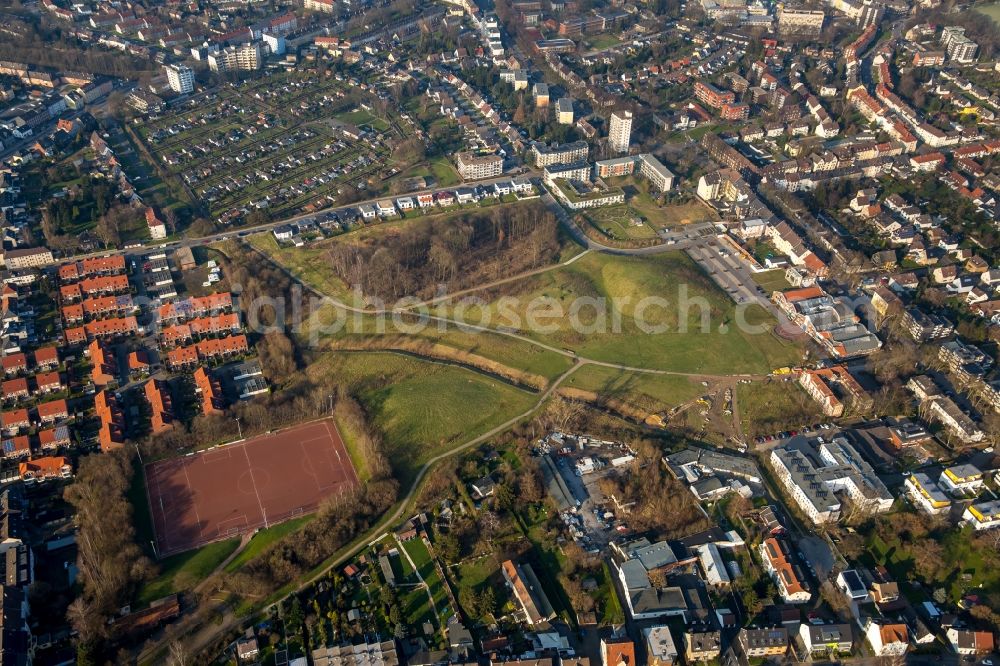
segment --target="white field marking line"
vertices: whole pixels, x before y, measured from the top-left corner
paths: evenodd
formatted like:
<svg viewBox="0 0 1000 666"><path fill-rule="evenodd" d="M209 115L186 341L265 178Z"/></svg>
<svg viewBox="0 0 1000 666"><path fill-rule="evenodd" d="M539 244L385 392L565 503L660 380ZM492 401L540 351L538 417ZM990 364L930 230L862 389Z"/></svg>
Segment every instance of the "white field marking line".
<svg viewBox="0 0 1000 666"><path fill-rule="evenodd" d="M192 506L196 515L196 519L198 523L199 527L199 535L202 535L203 531L201 524L200 515L197 508L197 502L193 501ZM193 487L192 487L186 465L183 468L186 481L188 486L189 492L194 493Z"/></svg>
<svg viewBox="0 0 1000 666"><path fill-rule="evenodd" d="M353 463L348 456L348 460L345 462L340 453L340 448L343 447L346 455L346 446L339 434L339 432L331 431L329 419L323 423L326 427L333 450L337 457L338 462L350 472L345 475L348 482L353 478L354 484L361 484ZM341 443L341 447L336 446L338 441Z"/></svg>
<svg viewBox="0 0 1000 666"><path fill-rule="evenodd" d="M306 449L306 444L311 442L320 441L324 438L317 437L312 439L299 442L301 453L301 464L304 474L312 478L317 487L317 491L321 493L326 489L320 484L319 475L319 470L317 470L312 455L309 455Z"/></svg>
<svg viewBox="0 0 1000 666"><path fill-rule="evenodd" d="M304 445L308 443L320 441L329 443L329 447L321 452L326 459L322 461L333 465L333 461L327 456L331 450L336 457L336 461L341 467L345 466L336 445L337 439L330 429L330 425L328 421L321 422L327 434L324 438L321 436L299 442L303 447L303 461L309 460L311 465L314 457L305 455L305 450ZM334 481L327 485L321 485L319 478L319 470L314 467L308 470L304 469L308 475L312 476L320 493L336 487L342 483L342 481ZM331 473L335 469L331 467Z"/></svg>
<svg viewBox="0 0 1000 666"><path fill-rule="evenodd" d="M160 491L159 478L159 470L155 468L152 477L146 472L147 486L147 494L149 497L151 509L154 515L154 538L158 541L162 536L162 546L161 551L167 551L169 546L169 540L167 537L168 526L163 508L163 499ZM155 529L156 521L155 516L156 508L153 504L150 492L149 481L151 478L155 483L156 489L155 493L158 501L160 517L162 526L162 534L156 534L157 530Z"/></svg>
<svg viewBox="0 0 1000 666"><path fill-rule="evenodd" d="M262 519L264 520L266 527L267 523L266 511L263 506L262 501L257 488L253 473L252 464L245 446L243 449L247 462L253 488L258 501L258 505L261 512Z"/></svg>
<svg viewBox="0 0 1000 666"><path fill-rule="evenodd" d="M233 533L234 529L237 533L240 529L244 529L249 525L245 512L240 512L240 516L236 516L223 520L216 524L216 528L219 535L228 534ZM223 527L230 523L234 523L239 520L242 524L234 527Z"/></svg>

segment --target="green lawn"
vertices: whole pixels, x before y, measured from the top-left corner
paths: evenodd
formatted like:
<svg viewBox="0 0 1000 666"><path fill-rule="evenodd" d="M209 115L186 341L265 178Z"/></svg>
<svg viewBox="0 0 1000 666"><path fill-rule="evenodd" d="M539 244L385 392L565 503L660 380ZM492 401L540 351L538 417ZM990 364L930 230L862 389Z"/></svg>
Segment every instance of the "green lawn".
<svg viewBox="0 0 1000 666"><path fill-rule="evenodd" d="M774 291L782 291L792 288L792 286L785 277L785 271L781 268L754 274L753 279L759 285L769 294Z"/></svg>
<svg viewBox="0 0 1000 666"><path fill-rule="evenodd" d="M683 376L659 375L623 371L602 366L589 365L581 368L568 378L563 386L594 392L603 398L618 399L651 412L663 411L697 397L705 391L701 384Z"/></svg>
<svg viewBox="0 0 1000 666"><path fill-rule="evenodd" d="M155 537L153 525L146 488L144 472L137 456L133 461L133 474L127 496L132 507L133 515L133 524L136 533L135 537L137 542L146 552L150 557L155 556L151 545Z"/></svg>
<svg viewBox="0 0 1000 666"><path fill-rule="evenodd" d="M430 164L430 170L435 179L436 186L445 187L461 182L461 178L458 174L455 168L447 157L442 156L432 160Z"/></svg>
<svg viewBox="0 0 1000 666"><path fill-rule="evenodd" d="M456 366L434 363L390 353L331 352L307 369L307 374L332 375L359 398L376 427L384 434L387 457L405 488L411 483L420 467L429 459L529 409L538 400L536 395L482 374Z"/></svg>
<svg viewBox="0 0 1000 666"><path fill-rule="evenodd" d="M315 516L310 515L292 519L265 529L259 529L245 548L225 567L225 571L229 573L236 571L245 564L263 552L270 546L289 534L301 528Z"/></svg>
<svg viewBox="0 0 1000 666"><path fill-rule="evenodd" d="M450 611L449 600L442 581L439 575L425 543L421 539L417 538L403 543L403 547L409 555L421 577L427 585L427 590L419 588L414 591L423 597L416 605L421 610L410 617L411 624L415 625L426 620L436 620L427 597L428 590L433 600L436 611L444 618L446 611ZM401 558L403 562L407 562L405 558Z"/></svg>
<svg viewBox="0 0 1000 666"><path fill-rule="evenodd" d="M371 113L363 109L359 109L351 112L343 113L335 115L338 120L355 125L362 128L369 127L379 132L384 132L389 129L388 123L383 120L376 117Z"/></svg>
<svg viewBox="0 0 1000 666"><path fill-rule="evenodd" d="M796 428L806 423L812 423L824 418L817 404L798 385L793 379L789 381L772 380L739 385L736 394L742 423L749 436L772 434L778 431Z"/></svg>
<svg viewBox="0 0 1000 666"><path fill-rule="evenodd" d="M614 580L607 564L603 563L600 577L597 581L599 586L594 595L598 606L599 614L598 618L601 625L620 625L624 623L625 619L624 613L614 585Z"/></svg>
<svg viewBox="0 0 1000 666"><path fill-rule="evenodd" d="M613 238L643 240L651 239L656 237L656 230L649 224L645 220L641 214L629 206L625 205L617 205L586 210L585 216L605 234Z"/></svg>
<svg viewBox="0 0 1000 666"><path fill-rule="evenodd" d="M1000 28L1000 2L994 3L976 6L974 10L988 17Z"/></svg>
<svg viewBox="0 0 1000 666"><path fill-rule="evenodd" d="M337 427L356 472L360 481L365 482L371 478L371 471L369 467L368 462L359 448L358 441L360 434L355 432L343 419L337 418L336 423Z"/></svg>
<svg viewBox="0 0 1000 666"><path fill-rule="evenodd" d="M677 203L660 206L646 193L640 191L631 199L630 204L647 219L649 224L656 228L676 228L684 225L719 220L718 215L710 208L698 200L693 199L684 203Z"/></svg>
<svg viewBox="0 0 1000 666"><path fill-rule="evenodd" d="M694 373L725 374L762 372L793 363L800 357L800 348L771 334L774 319L756 304L745 310L747 324L762 326L763 332L742 331L736 324L736 305L682 252L673 252L647 257L632 257L591 253L571 265L523 280L514 296L516 301L495 301L484 308L467 308L465 321L490 321L492 326L504 325L554 347L569 349L591 359L640 367ZM596 304L605 304L603 320L595 316ZM578 325L574 326L570 315L576 307ZM703 326L703 314L707 316L707 326Z"/></svg>
<svg viewBox="0 0 1000 666"><path fill-rule="evenodd" d="M238 546L240 542L239 537L210 544L198 549L166 558L158 563L160 567L160 574L141 588L137 596L137 602L143 605L179 591L190 589L205 578L221 564Z"/></svg>
<svg viewBox="0 0 1000 666"><path fill-rule="evenodd" d="M594 50L607 49L617 45L621 43L620 38L612 34L605 34L592 37L587 39L586 42L590 49Z"/></svg>

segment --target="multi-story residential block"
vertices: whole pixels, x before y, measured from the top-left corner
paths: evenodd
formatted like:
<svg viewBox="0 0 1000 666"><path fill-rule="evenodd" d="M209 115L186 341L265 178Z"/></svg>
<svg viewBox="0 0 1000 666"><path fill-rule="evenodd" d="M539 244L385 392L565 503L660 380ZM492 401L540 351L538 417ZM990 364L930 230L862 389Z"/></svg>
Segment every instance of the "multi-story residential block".
<svg viewBox="0 0 1000 666"><path fill-rule="evenodd" d="M908 477L905 483L907 493L917 506L928 514L937 515L947 510L951 504L950 499L928 475L922 472L915 472Z"/></svg>
<svg viewBox="0 0 1000 666"><path fill-rule="evenodd" d="M303 6L305 10L312 11L316 11L326 13L335 13L337 5L334 0L304 0Z"/></svg>
<svg viewBox="0 0 1000 666"><path fill-rule="evenodd" d="M502 562L502 572L505 579L520 607L523 615L529 625L536 625L553 618L555 614L541 586L529 563L517 564L510 560Z"/></svg>
<svg viewBox="0 0 1000 666"><path fill-rule="evenodd" d="M807 580L790 544L785 537L768 537L760 545L760 553L764 568L776 583L780 596L785 603L807 603L812 597Z"/></svg>
<svg viewBox="0 0 1000 666"><path fill-rule="evenodd" d="M947 51L948 59L959 63L966 64L974 62L979 48L978 44L970 39L964 38L956 40L948 46Z"/></svg>
<svg viewBox="0 0 1000 666"><path fill-rule="evenodd" d="M916 67L938 67L944 64L946 52L937 50L916 50L913 55L912 64Z"/></svg>
<svg viewBox="0 0 1000 666"><path fill-rule="evenodd" d="M637 162L637 158L631 157L620 157L595 162L594 167L595 175L600 178L609 178L625 176L633 173Z"/></svg>
<svg viewBox="0 0 1000 666"><path fill-rule="evenodd" d="M866 637L875 655L879 657L885 657L900 656L906 653L909 647L909 633L906 624L894 623L879 624L869 619L865 632Z"/></svg>
<svg viewBox="0 0 1000 666"><path fill-rule="evenodd" d="M51 252L48 248L42 247L18 249L4 251L0 255L6 268L12 271L33 268L43 267L52 264L54 260Z"/></svg>
<svg viewBox="0 0 1000 666"><path fill-rule="evenodd" d="M668 626L656 626L643 629L643 635L646 641L647 663L651 666L673 666L676 662L679 655L672 636Z"/></svg>
<svg viewBox="0 0 1000 666"><path fill-rule="evenodd" d="M764 658L783 655L788 651L789 637L788 630L783 627L773 627L771 628L742 628L738 635L738 642L744 654L750 659Z"/></svg>
<svg viewBox="0 0 1000 666"><path fill-rule="evenodd" d="M904 311L902 317L902 324L911 337L920 344L929 340L946 338L954 332L954 325L946 318L940 315L925 313L916 306L911 306Z"/></svg>
<svg viewBox="0 0 1000 666"><path fill-rule="evenodd" d="M721 652L721 633L717 631L693 629L685 633L685 661L689 664L700 661L709 661L718 657Z"/></svg>
<svg viewBox="0 0 1000 666"><path fill-rule="evenodd" d="M984 375L986 371L992 364L992 357L973 345L964 342L958 339L942 344L939 348L939 359L946 364L949 370L964 379L970 377L978 377Z"/></svg>
<svg viewBox="0 0 1000 666"><path fill-rule="evenodd" d="M977 493L982 490L984 483L983 473L975 465L964 463L944 469L940 476L939 482L943 488L950 492Z"/></svg>
<svg viewBox="0 0 1000 666"><path fill-rule="evenodd" d="M589 147L586 141L576 141L571 143L546 145L542 143L534 143L531 148L532 156L537 167L541 168L556 164L568 164L587 159Z"/></svg>
<svg viewBox="0 0 1000 666"><path fill-rule="evenodd" d="M960 63L970 63L974 61L978 49L978 45L966 36L964 27L956 26L947 26L942 29L940 41L950 60L954 60Z"/></svg>
<svg viewBox="0 0 1000 666"><path fill-rule="evenodd" d="M547 84L539 82L533 86L533 95L536 108L543 108L548 106L550 100L549 93L549 89Z"/></svg>
<svg viewBox="0 0 1000 666"><path fill-rule="evenodd" d="M841 502L835 493L841 491L846 493L854 505L871 512L885 512L891 508L894 498L871 467L844 437L836 437L830 442L824 442L817 445L809 442L789 444L772 450L770 460L780 483L797 506L816 524L835 521L841 517Z"/></svg>
<svg viewBox="0 0 1000 666"><path fill-rule="evenodd" d="M479 155L469 152L461 152L456 155L457 170L464 180L478 180L500 176L503 172L503 158L499 155Z"/></svg>
<svg viewBox="0 0 1000 666"><path fill-rule="evenodd" d="M943 425L948 434L962 442L967 443L980 442L985 438L985 434L972 418L967 414L948 396L939 395L930 398L921 403L920 410L923 417L931 421L935 421Z"/></svg>
<svg viewBox="0 0 1000 666"><path fill-rule="evenodd" d="M164 67L167 76L169 88L176 93L181 94L188 94L194 91L194 73L192 69L182 64L169 64Z"/></svg>
<svg viewBox="0 0 1000 666"><path fill-rule="evenodd" d="M574 121L574 113L572 100L566 96L557 100L556 109L556 119L559 124L572 125Z"/></svg>
<svg viewBox="0 0 1000 666"><path fill-rule="evenodd" d="M640 167L640 174L646 177L655 188L661 192L665 192L671 189L674 183L675 175L653 155L648 153L640 155L639 161Z"/></svg>
<svg viewBox="0 0 1000 666"><path fill-rule="evenodd" d="M697 81L694 86L694 91L696 99L702 103L713 108L720 108L726 104L735 104L735 94L731 91L724 91L709 83Z"/></svg>
<svg viewBox="0 0 1000 666"><path fill-rule="evenodd" d="M816 625L809 623L800 623L799 628L799 635L803 644L811 655L820 655L829 656L841 654L850 654L852 650L853 636L851 625L846 623Z"/></svg>
<svg viewBox="0 0 1000 666"><path fill-rule="evenodd" d="M628 153L629 149L633 116L631 111L626 110L614 112L611 116L609 126L609 147L611 151L622 154Z"/></svg>
<svg viewBox="0 0 1000 666"><path fill-rule="evenodd" d="M210 69L215 72L240 71L252 71L260 68L263 62L261 44L256 42L247 44L232 45L208 55L208 61Z"/></svg>
<svg viewBox="0 0 1000 666"><path fill-rule="evenodd" d="M825 16L825 12L821 10L789 9L779 4L778 17L778 29L780 33L787 34L810 35L816 36L822 32Z"/></svg>
<svg viewBox="0 0 1000 666"><path fill-rule="evenodd" d="M968 506L963 514L963 520L968 524L972 525L976 531L980 531L994 528L1000 526L1000 500L992 500L992 501L973 503Z"/></svg>
<svg viewBox="0 0 1000 666"><path fill-rule="evenodd" d="M844 402L833 389L838 388L842 395L849 399L856 410L861 411L869 408L872 404L872 398L849 372L846 367L838 365L820 369L803 371L799 376L799 383L814 400L819 403L825 415L833 417L838 417L843 415L845 408Z"/></svg>

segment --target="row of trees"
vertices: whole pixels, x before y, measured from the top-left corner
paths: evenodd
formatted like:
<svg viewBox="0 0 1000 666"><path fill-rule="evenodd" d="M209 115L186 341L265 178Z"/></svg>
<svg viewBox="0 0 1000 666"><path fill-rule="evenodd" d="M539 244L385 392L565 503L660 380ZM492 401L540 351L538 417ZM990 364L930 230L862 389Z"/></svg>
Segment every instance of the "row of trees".
<svg viewBox="0 0 1000 666"><path fill-rule="evenodd" d="M113 452L86 456L81 460L74 483L65 489L64 498L74 507L77 526L78 566L82 591L69 607L69 620L79 635L79 642L84 652L94 650L111 635L109 621L131 598L140 583L152 574L153 565L135 542L135 533L132 523L132 508L127 498L133 472L130 448Z"/></svg>

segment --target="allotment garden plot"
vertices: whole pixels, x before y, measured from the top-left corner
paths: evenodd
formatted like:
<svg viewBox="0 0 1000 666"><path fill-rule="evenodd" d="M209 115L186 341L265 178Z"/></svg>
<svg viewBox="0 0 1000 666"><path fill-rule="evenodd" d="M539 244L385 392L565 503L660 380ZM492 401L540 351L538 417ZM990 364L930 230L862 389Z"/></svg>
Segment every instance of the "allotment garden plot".
<svg viewBox="0 0 1000 666"><path fill-rule="evenodd" d="M161 172L185 185L207 208L212 218L225 221L246 209L264 209L273 215L286 216L327 207L342 189L362 185L378 171L390 153L384 142L401 131L393 118L380 121L379 127L389 131L372 131L372 125L333 124L326 120L333 116L373 116L364 99L346 82L308 75L279 74L257 81L219 87L196 96L172 110L170 114L147 123L138 131Z"/></svg>

